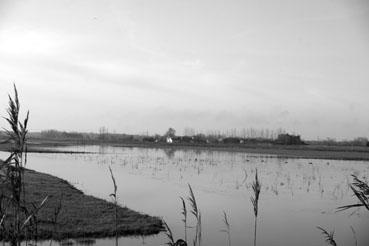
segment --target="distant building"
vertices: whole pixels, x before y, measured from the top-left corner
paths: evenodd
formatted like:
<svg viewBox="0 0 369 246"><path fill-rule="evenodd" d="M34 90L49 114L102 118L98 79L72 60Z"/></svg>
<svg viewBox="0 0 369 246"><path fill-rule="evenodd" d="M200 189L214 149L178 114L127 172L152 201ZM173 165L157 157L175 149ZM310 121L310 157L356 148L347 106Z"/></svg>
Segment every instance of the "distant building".
<svg viewBox="0 0 369 246"><path fill-rule="evenodd" d="M276 142L276 143L280 144L291 145L296 145L305 144L303 143L305 142L301 141L301 137L298 135L283 134L279 134L277 139Z"/></svg>
<svg viewBox="0 0 369 246"><path fill-rule="evenodd" d="M240 138L234 137L226 137L228 138L224 138L222 141L223 143L228 144L239 144L241 140Z"/></svg>
<svg viewBox="0 0 369 246"><path fill-rule="evenodd" d="M166 142L170 144L174 142L173 141L171 137L167 137L166 140Z"/></svg>

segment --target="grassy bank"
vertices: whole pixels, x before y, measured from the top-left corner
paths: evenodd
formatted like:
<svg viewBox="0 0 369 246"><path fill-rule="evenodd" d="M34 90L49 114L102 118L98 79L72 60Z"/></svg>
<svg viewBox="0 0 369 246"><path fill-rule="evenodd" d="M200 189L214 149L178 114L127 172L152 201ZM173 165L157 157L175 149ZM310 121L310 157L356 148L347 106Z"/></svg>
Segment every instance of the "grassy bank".
<svg viewBox="0 0 369 246"><path fill-rule="evenodd" d="M99 238L104 237L111 237L115 236L115 211L114 204L85 194L71 185L66 181L48 174L41 173L30 170L25 170L25 176L24 176L27 206L31 210L32 204L39 204L46 196L50 196L44 207L40 209L37 215L38 226L37 235L37 239L59 239L89 237ZM162 223L159 218L141 214L125 207L118 207L118 236L137 235L145 235L156 234L162 230ZM55 210L58 206L61 200L61 209L57 217L57 224L53 223L55 216ZM3 194L7 193L6 188L3 184L1 187Z"/></svg>

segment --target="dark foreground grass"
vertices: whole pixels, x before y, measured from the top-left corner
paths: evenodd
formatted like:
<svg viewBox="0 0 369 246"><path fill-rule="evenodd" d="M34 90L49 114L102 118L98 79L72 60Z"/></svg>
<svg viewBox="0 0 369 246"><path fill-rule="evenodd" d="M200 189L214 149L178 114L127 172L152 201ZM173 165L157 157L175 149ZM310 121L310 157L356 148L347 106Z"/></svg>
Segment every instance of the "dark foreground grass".
<svg viewBox="0 0 369 246"><path fill-rule="evenodd" d="M24 179L25 183L26 199L29 209L33 208L31 203L38 204L47 196L49 197L45 205L37 214L38 226L37 238L39 240L52 238L58 240L69 238L94 237L94 238L111 237L115 236L115 209L114 204L101 199L86 195L82 192L74 187L66 181L48 174L41 173L31 170L25 170L25 174ZM117 230L119 236L138 235L147 235L159 233L163 229L161 219L138 213L126 207L118 207L118 212ZM57 223L53 223L55 220L55 210L58 206L60 202L61 197L61 209L56 219ZM3 194L7 192L4 185L1 190ZM22 239L26 236L22 234ZM31 238L35 238L34 234Z"/></svg>

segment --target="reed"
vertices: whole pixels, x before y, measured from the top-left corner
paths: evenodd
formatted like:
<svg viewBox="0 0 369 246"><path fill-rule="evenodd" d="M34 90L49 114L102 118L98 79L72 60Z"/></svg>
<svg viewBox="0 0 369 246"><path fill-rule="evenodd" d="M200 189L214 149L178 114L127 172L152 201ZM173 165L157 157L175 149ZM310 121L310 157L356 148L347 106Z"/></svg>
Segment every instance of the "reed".
<svg viewBox="0 0 369 246"><path fill-rule="evenodd" d="M353 234L353 238L355 241L355 246L358 246L358 240L357 242L356 232L353 227L354 226L350 226L351 230Z"/></svg>
<svg viewBox="0 0 369 246"><path fill-rule="evenodd" d="M182 202L182 212L181 212L183 216L183 219L182 220L184 224L184 230L185 240L187 243L187 210L185 201L183 197L180 197L180 198Z"/></svg>
<svg viewBox="0 0 369 246"><path fill-rule="evenodd" d="M334 231L330 232L329 232L323 228L318 226L317 228L321 231L324 237L326 242L330 245L333 246L337 246L337 244L335 240L334 239Z"/></svg>
<svg viewBox="0 0 369 246"><path fill-rule="evenodd" d="M191 212L194 216L196 220L196 222L195 229L196 227L195 233L195 237L193 240L193 245L196 246L196 245L200 246L201 244L202 238L201 213L197 205L196 199L191 186L192 185L188 184L189 188L190 194L188 198L189 201L191 206Z"/></svg>
<svg viewBox="0 0 369 246"><path fill-rule="evenodd" d="M117 200L117 187L115 178L113 174L113 172L110 166L109 165L109 169L111 177L113 184L113 193L110 194L111 197L113 197L115 209L115 245L118 246L118 224L117 211L118 207Z"/></svg>
<svg viewBox="0 0 369 246"><path fill-rule="evenodd" d="M353 180L353 181L350 185L350 187L354 194L357 198L359 201L359 203L348 205L342 206L337 208L337 211L341 211L346 210L352 208L361 207L365 207L369 212L369 187L367 183L361 180L356 176L352 174Z"/></svg>
<svg viewBox="0 0 369 246"><path fill-rule="evenodd" d="M225 211L223 211L223 222L225 226L225 229L222 229L221 231L226 233L227 234L228 242L228 246L231 246L231 241L230 228L230 224L228 218L228 217Z"/></svg>
<svg viewBox="0 0 369 246"><path fill-rule="evenodd" d="M191 207L190 213L194 216L196 221L194 238L193 239L193 245L196 246L200 246L202 241L202 232L201 217L201 213L198 207L195 195L190 184L188 184L189 190L189 195L187 198L190 204L190 209ZM165 232L168 239L167 245L172 246L187 246L187 228L191 228L187 225L188 219L188 210L187 208L185 199L182 197L180 197L182 204L182 209L181 213L183 216L184 230L185 240L179 238L176 242L173 235L173 234L170 228L166 222L164 220L164 227L166 232Z"/></svg>
<svg viewBox="0 0 369 246"><path fill-rule="evenodd" d="M254 246L256 246L257 230L257 226L258 208L259 198L261 190L261 184L259 181L258 176L258 172L256 168L255 176L255 180L252 185L253 190L254 194L253 195L255 196L251 196L251 201L253 205L255 219L254 222Z"/></svg>
<svg viewBox="0 0 369 246"><path fill-rule="evenodd" d="M166 244L170 246L175 246L175 243L172 231L171 230L167 223L163 220L164 230L165 228L165 233L169 241Z"/></svg>
<svg viewBox="0 0 369 246"><path fill-rule="evenodd" d="M27 233L31 224L35 224L37 229L37 220L36 215L38 211L44 205L48 198L47 195L42 202L31 211L26 207L26 192L24 182L24 171L27 160L27 129L29 117L29 112L28 110L25 118L22 123L19 119L20 109L20 105L18 97L18 92L16 87L14 84L14 97L9 96L9 102L7 110L8 117L4 117L10 126L10 130L5 129L7 137L5 142L11 144L11 153L1 166L2 180L3 184L6 184L8 194L4 194L3 197L6 202L7 206L3 212L2 217L2 224L5 238L10 241L11 246L20 245L22 233L23 232Z"/></svg>

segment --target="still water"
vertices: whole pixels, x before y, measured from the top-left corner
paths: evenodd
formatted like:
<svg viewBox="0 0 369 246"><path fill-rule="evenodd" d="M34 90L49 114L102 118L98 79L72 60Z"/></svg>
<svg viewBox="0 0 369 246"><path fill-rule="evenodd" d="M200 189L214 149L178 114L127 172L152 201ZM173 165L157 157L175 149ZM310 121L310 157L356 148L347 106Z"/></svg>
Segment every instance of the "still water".
<svg viewBox="0 0 369 246"><path fill-rule="evenodd" d="M361 246L369 245L369 212L363 208L336 213L336 207L356 203L356 199L349 187L352 173L367 181L369 170L369 162L361 161L318 160L300 159L282 159L275 156L221 151L208 151L90 146L60 147L58 150L67 150L93 152L88 154L34 153L29 154L27 167L38 171L45 172L63 178L86 193L107 200L112 192L112 183L108 168L112 167L118 186L118 199L120 204L140 212L163 218L172 229L175 239L184 238L184 228L181 212L182 205L180 197L188 199L188 184L192 185L202 216L202 245L221 246L228 244L227 237L224 232L223 211L227 213L231 228L231 241L233 246L244 245L253 245L254 234L254 215L250 198L252 194L252 184L257 169L262 186L259 203L257 244L268 246L285 246L289 245L310 246L326 245L322 233L315 227L320 226L330 231L334 230L335 239L339 245L355 245L355 239ZM119 238L120 245L164 245L167 241L166 236L162 233L156 236ZM96 245L114 245L116 241L109 239L97 239ZM188 228L188 237L192 243L194 228ZM190 215L189 224L195 224ZM4 157L5 153L1 153L0 157Z"/></svg>

